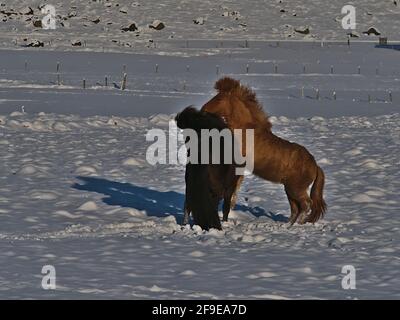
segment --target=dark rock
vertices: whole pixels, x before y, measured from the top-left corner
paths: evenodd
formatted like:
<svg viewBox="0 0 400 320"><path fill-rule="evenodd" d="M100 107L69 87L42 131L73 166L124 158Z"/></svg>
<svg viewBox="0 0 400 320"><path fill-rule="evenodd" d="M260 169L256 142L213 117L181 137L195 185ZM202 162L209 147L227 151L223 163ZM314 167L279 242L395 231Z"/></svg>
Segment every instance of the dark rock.
<svg viewBox="0 0 400 320"><path fill-rule="evenodd" d="M148 26L152 29L158 30L161 30L165 28L165 24L162 22L158 20L154 20L156 21L152 21L154 22Z"/></svg>
<svg viewBox="0 0 400 320"><path fill-rule="evenodd" d="M125 26L120 29L123 31L128 32L137 31L138 29L137 25L135 25L137 24L133 22L133 24L132 22L129 26Z"/></svg>
<svg viewBox="0 0 400 320"><path fill-rule="evenodd" d="M82 46L82 44L81 40L72 40L71 43L72 46Z"/></svg>
<svg viewBox="0 0 400 320"><path fill-rule="evenodd" d="M32 40L31 42L26 45L26 47L44 47L44 42L43 42L39 40Z"/></svg>
<svg viewBox="0 0 400 320"><path fill-rule="evenodd" d="M299 27L294 29L295 31L296 32L302 34L304 34L305 35L310 33L310 31L309 27L305 26L301 26L303 27Z"/></svg>
<svg viewBox="0 0 400 320"><path fill-rule="evenodd" d="M9 17L12 15L17 15L19 14L12 9L7 10L9 11L5 10L0 10L0 14L1 13Z"/></svg>
<svg viewBox="0 0 400 320"><path fill-rule="evenodd" d="M201 25L203 25L205 20L204 19L203 17L199 17L193 20L194 24Z"/></svg>
<svg viewBox="0 0 400 320"><path fill-rule="evenodd" d="M43 27L42 22L41 20L33 20L33 22L32 22L34 27L38 28L42 28Z"/></svg>
<svg viewBox="0 0 400 320"><path fill-rule="evenodd" d="M34 12L32 8L30 7L26 7L22 9L18 12L22 15L32 15Z"/></svg>
<svg viewBox="0 0 400 320"><path fill-rule="evenodd" d="M377 35L381 35L381 34L378 29L374 27L370 27L369 29L363 32L363 34L371 35L371 34L375 35L379 36Z"/></svg>
<svg viewBox="0 0 400 320"><path fill-rule="evenodd" d="M350 38L358 38L360 36L356 31L352 31L347 34Z"/></svg>

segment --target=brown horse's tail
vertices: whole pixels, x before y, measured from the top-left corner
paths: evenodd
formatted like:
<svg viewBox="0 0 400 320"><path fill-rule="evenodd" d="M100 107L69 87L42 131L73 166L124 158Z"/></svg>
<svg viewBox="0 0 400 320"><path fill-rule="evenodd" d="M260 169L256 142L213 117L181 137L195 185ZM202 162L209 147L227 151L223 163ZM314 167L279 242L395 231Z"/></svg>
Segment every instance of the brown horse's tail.
<svg viewBox="0 0 400 320"><path fill-rule="evenodd" d="M325 176L323 170L317 165L317 175L315 180L312 186L310 195L312 200L311 212L308 217L307 222L315 223L317 221L322 217L323 217L325 212L326 212L327 206L323 198L323 191L325 180Z"/></svg>

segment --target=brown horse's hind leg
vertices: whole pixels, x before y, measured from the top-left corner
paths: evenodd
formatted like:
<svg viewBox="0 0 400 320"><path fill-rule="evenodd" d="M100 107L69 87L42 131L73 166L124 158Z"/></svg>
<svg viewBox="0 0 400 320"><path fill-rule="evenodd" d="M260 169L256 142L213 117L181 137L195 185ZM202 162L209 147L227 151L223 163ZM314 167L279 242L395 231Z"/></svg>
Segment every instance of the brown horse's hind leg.
<svg viewBox="0 0 400 320"><path fill-rule="evenodd" d="M285 189L288 199L290 205L291 213L289 221L289 224L292 225L295 223L300 213L299 208L295 200L290 195L286 189Z"/></svg>
<svg viewBox="0 0 400 320"><path fill-rule="evenodd" d="M289 189L285 187L286 194L287 194L291 209L291 216L289 222L292 226L299 218L298 224L304 224L306 221L307 215L311 209L312 201L308 194L306 190L300 191L294 191Z"/></svg>
<svg viewBox="0 0 400 320"><path fill-rule="evenodd" d="M298 201L299 201L300 209L300 214L298 223L301 224L305 224L307 219L307 217L311 210L312 201L308 194L306 190L304 190L301 194Z"/></svg>
<svg viewBox="0 0 400 320"><path fill-rule="evenodd" d="M298 218L300 212L297 204L295 200L288 198L291 210L291 213L289 221L290 225L293 225L296 221Z"/></svg>

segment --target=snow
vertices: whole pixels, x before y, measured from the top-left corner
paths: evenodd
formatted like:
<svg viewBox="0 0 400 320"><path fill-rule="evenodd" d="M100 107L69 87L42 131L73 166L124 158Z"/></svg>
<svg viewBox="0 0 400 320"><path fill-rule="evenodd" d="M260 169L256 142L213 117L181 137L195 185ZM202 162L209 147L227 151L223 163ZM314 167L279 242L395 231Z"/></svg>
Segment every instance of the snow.
<svg viewBox="0 0 400 320"><path fill-rule="evenodd" d="M252 298L266 299L398 297L399 271L400 227L397 217L399 177L397 166L383 164L399 164L399 114L367 117L372 127L363 126L364 117L321 118L330 131L321 134L314 126L315 120L287 119L274 125L275 132L284 137L296 137L296 141L307 146L318 159L331 159L322 163L327 177L325 193L329 208L326 218L313 225L287 227L288 205L281 187L251 176L246 179L239 195L239 201L222 231L212 230L206 232L197 227L181 227L184 192L184 167L163 165L152 166L143 161L147 145L143 136L149 128L165 128L165 125L135 117L113 117L116 122L134 125L135 131L128 125L110 125L108 116L91 116L25 113L18 115L6 115L0 131L3 147L1 157L1 209L0 242L2 249L1 264L10 266L0 272L2 287L0 295L8 298L49 297L100 298L108 297L133 298ZM358 290L351 292L340 289L341 265L352 264L359 270ZM40 289L40 265L53 264L57 270L59 289L53 292ZM10 117L19 123L43 123L40 127L10 124ZM70 130L60 131L47 123L61 123ZM351 151L351 155L344 155L339 150ZM164 115L157 118L170 119L173 115ZM368 163L381 164L372 167Z"/></svg>
<svg viewBox="0 0 400 320"><path fill-rule="evenodd" d="M89 202L86 202L79 207L78 210L85 211L94 211L98 210L98 208L95 202L91 201L87 201Z"/></svg>
<svg viewBox="0 0 400 320"><path fill-rule="evenodd" d="M282 39L305 40L335 40L346 41L347 31L342 28L341 21L344 16L341 12L342 7L349 3L342 0L333 0L328 3L319 0L303 1L299 0L287 1L268 1L254 0L250 6L245 2L237 0L229 1L203 1L199 3L191 1L162 3L152 0L132 2L127 0L112 1L79 1L67 2L58 0L50 1L61 18L57 19L56 30L46 30L34 27L32 21L26 20L35 16L40 19L44 16L38 7L43 3L37 0L7 0L2 10L6 12L12 9L25 12L28 6L33 9L33 14L8 16L1 14L0 27L0 41L3 47L20 46L33 40L42 40L46 48L67 50L146 51L155 47L166 52L175 47L186 47L186 39L216 40L211 47L219 46L231 39L239 39L244 47L244 39L259 40ZM399 21L397 17L400 9L391 1L358 0L355 4L357 19L357 30L352 33L359 35L359 40L376 40L377 36L362 33L373 27L390 39L398 40ZM149 28L154 20L162 20L166 27L160 31ZM121 30L122 26L128 26L134 22L139 29L128 33ZM75 47L71 46L71 40L78 40L82 42L81 46ZM192 23L201 16L201 23Z"/></svg>

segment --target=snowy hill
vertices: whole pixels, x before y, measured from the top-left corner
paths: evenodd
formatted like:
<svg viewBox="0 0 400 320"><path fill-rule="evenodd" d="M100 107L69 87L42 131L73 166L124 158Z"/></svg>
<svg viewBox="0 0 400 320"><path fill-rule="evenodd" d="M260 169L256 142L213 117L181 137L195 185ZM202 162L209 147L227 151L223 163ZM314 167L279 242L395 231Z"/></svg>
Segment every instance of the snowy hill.
<svg viewBox="0 0 400 320"><path fill-rule="evenodd" d="M78 0L72 1L49 1L7 0L0 5L0 42L4 48L28 43L33 39L41 39L46 47L73 49L72 43L94 50L138 51L165 45L162 43L177 39L250 39L267 40L271 39L320 40L346 40L346 31L342 29L341 20L343 16L340 9L349 2L344 0L322 1L279 0L267 1L254 0L250 3L241 1L171 1L163 2L151 0L145 1L109 0L87 1ZM370 0L350 1L356 8L357 28L354 33L362 40L375 40L377 36L363 34L371 27L376 28L382 35L398 41L398 31L400 27L400 7L391 0L374 1ZM55 7L57 19L56 30L44 30L36 20L41 20L44 16L38 8L47 3ZM149 27L156 19L166 27L158 31L158 22L154 28Z"/></svg>

